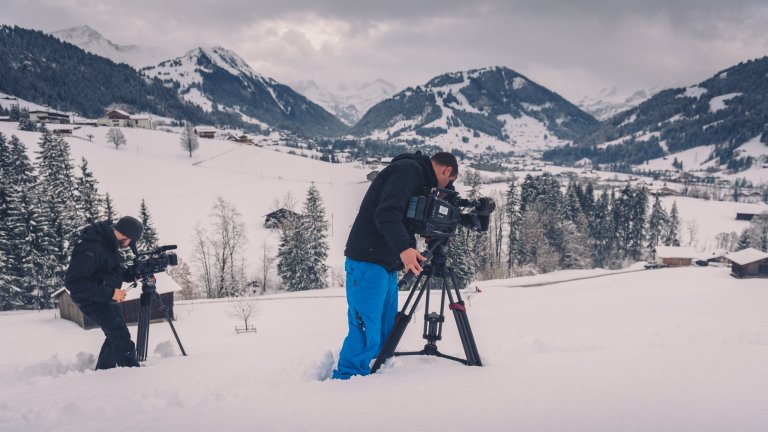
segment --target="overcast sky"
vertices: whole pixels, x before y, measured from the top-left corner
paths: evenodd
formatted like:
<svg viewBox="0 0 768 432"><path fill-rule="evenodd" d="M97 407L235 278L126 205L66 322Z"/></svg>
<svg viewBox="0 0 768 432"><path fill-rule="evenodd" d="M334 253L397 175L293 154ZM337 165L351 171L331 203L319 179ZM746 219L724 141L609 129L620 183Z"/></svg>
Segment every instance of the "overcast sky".
<svg viewBox="0 0 768 432"><path fill-rule="evenodd" d="M115 43L159 47L175 57L194 47L220 45L239 53L256 71L284 82L313 79L328 88L346 82L361 82L382 78L400 87L421 84L442 73L496 65L506 66L574 101L614 84L622 90L697 83L738 62L768 55L768 1L738 0L553 0L379 0L371 2L362 0L143 0L123 1L101 0L0 0L0 22L49 31L88 24Z"/></svg>

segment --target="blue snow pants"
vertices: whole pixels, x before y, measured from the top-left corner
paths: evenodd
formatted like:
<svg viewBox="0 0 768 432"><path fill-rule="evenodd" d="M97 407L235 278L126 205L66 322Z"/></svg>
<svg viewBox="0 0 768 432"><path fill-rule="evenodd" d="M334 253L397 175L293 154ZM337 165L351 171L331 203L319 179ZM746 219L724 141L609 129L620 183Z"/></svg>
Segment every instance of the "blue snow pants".
<svg viewBox="0 0 768 432"><path fill-rule="evenodd" d="M370 361L375 359L393 326L398 306L397 272L389 272L381 265L353 260L347 257L345 265L346 275L346 294L348 306L347 316L349 329L341 350L337 367L333 372L333 379L348 379L354 375L370 375Z"/></svg>

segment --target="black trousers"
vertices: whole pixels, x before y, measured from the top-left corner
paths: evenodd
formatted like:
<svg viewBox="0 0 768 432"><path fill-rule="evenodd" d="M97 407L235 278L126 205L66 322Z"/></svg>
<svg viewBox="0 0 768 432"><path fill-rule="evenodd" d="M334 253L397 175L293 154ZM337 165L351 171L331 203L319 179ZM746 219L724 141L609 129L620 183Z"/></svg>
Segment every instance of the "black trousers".
<svg viewBox="0 0 768 432"><path fill-rule="evenodd" d="M96 370L113 368L117 366L124 367L131 367L138 366L135 347L124 319L120 306L116 302L102 303L93 302L79 306L83 314L100 326L106 337L101 349L96 366Z"/></svg>

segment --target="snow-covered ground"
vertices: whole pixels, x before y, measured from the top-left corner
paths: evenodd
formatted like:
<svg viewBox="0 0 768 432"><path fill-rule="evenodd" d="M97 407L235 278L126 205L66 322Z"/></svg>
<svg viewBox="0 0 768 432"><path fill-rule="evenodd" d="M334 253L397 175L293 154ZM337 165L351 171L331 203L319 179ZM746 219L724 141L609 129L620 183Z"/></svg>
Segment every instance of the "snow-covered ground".
<svg viewBox="0 0 768 432"><path fill-rule="evenodd" d="M228 302L178 304L176 325L189 356L180 358L167 323L152 324L150 334L150 358L145 368L91 372L102 337L100 330L84 331L71 322L56 319L56 311L0 313L0 389L0 431L212 431L393 431L536 431L643 432L718 431L763 432L768 425L768 374L764 373L768 359L768 287L764 280L738 280L731 277L727 268L688 268L636 272L530 288L514 288L514 280L484 282L482 292L464 296L484 367L467 367L450 361L428 357L396 358L376 375L343 382L318 380L329 371L345 333L345 302L342 288L261 298L255 334L234 334L235 319L228 316ZM449 313L439 348L447 354L463 355L453 321ZM400 347L411 351L422 346L420 317L408 328Z"/></svg>

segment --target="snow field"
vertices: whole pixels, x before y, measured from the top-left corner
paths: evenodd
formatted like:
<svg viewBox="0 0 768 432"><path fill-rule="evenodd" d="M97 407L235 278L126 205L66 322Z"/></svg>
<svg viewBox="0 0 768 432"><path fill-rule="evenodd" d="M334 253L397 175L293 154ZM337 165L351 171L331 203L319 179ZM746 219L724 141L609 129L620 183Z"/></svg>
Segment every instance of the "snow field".
<svg viewBox="0 0 768 432"><path fill-rule="evenodd" d="M467 295L469 317L484 367L468 367L446 360L427 357L396 358L376 375L346 381L317 381L328 371L330 352L335 356L346 331L344 290L334 287L309 298L306 293L263 298L255 322L258 334L234 334L235 319L227 315L227 302L192 302L177 306L177 328L190 357L167 356L169 342L178 353L167 323L152 324L149 350L162 346L144 368L81 372L85 349L95 354L102 338L99 330L84 331L70 322L53 319L54 311L0 314L1 328L16 330L0 332L2 346L15 348L0 361L0 427L1 431L148 430L286 430L380 431L398 429L454 431L476 430L597 431L764 430L768 420L764 407L768 377L764 372L768 356L768 291L763 280L735 280L726 268L687 268L628 273L534 288L509 288L514 280L483 282L481 293ZM446 354L463 355L452 315L448 314L439 348ZM403 350L416 350L422 347L420 311L399 346ZM63 371L54 371L58 362L64 363Z"/></svg>

